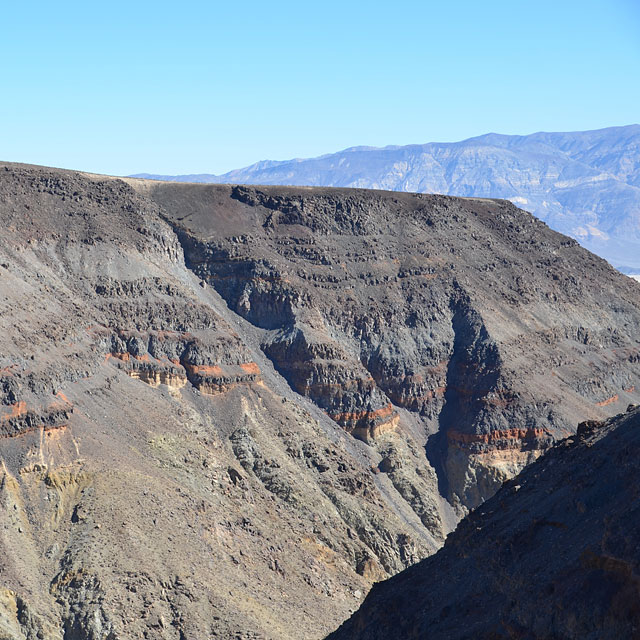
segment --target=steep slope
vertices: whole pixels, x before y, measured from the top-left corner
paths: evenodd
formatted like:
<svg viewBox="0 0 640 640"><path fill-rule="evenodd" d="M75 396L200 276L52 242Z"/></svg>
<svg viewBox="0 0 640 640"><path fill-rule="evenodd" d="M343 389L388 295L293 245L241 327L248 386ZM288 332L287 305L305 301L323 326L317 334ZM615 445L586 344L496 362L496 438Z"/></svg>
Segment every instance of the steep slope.
<svg viewBox="0 0 640 640"><path fill-rule="evenodd" d="M121 181L45 169L8 165L0 167L0 288L2 292L0 386L0 637L5 638L296 638L320 637L347 616L373 581L400 570L436 549L450 525L423 455L407 453L413 472L425 470L411 485L421 487L434 516L428 529L385 474L372 473L381 457L291 391L252 342L252 328L231 313L212 289L203 287L185 267L178 238L160 216L160 209Z"/></svg>
<svg viewBox="0 0 640 640"><path fill-rule="evenodd" d="M640 271L640 124L592 131L564 133L540 133L524 136L489 134L455 143L435 143L384 148L358 147L316 158L277 162L263 162L219 176L207 175L167 177L146 175L157 179L201 182L356 187L477 197L505 198L530 211L546 222L554 229L577 239L581 244L620 268Z"/></svg>
<svg viewBox="0 0 640 640"><path fill-rule="evenodd" d="M443 547L436 555L374 587L358 612L336 632L329 639L369 640L399 638L461 639L544 638L595 640L637 638L640 627L640 549L640 510L637 497L640 490L640 408L636 407L625 414L604 422L582 423L576 435L564 441L502 488L497 495L462 521Z"/></svg>
<svg viewBox="0 0 640 640"><path fill-rule="evenodd" d="M429 435L427 454L438 473L441 492L461 511L477 505L556 440L569 434L582 419L608 415L638 399L640 390L640 300L638 286L602 261L508 202L357 190L231 187L144 182L137 186L158 203L175 224L189 267L218 291L236 313L263 330L261 348L295 390L311 399L350 434L374 444L386 434L409 433L422 445ZM383 468L395 469L395 462L385 462Z"/></svg>
<svg viewBox="0 0 640 640"><path fill-rule="evenodd" d="M507 202L348 190L229 187L123 180L21 165L0 165L0 289L2 296L0 348L0 637L15 638L319 638L346 618L372 584L435 552L455 523L457 515L478 504L580 420L607 416L639 397L639 285Z"/></svg>

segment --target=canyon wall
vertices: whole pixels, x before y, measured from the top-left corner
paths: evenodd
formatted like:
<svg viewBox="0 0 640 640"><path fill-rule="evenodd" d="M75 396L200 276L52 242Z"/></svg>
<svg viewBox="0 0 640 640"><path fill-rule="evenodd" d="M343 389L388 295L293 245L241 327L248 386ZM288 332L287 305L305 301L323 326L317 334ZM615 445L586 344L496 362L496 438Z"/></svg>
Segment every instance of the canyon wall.
<svg viewBox="0 0 640 640"><path fill-rule="evenodd" d="M495 493L499 486L586 419L601 419L638 399L640 306L637 284L508 202L353 190L265 188L171 184L113 178L4 163L0 167L0 344L0 636L24 638L319 638L355 611L371 585L435 553L461 516Z"/></svg>

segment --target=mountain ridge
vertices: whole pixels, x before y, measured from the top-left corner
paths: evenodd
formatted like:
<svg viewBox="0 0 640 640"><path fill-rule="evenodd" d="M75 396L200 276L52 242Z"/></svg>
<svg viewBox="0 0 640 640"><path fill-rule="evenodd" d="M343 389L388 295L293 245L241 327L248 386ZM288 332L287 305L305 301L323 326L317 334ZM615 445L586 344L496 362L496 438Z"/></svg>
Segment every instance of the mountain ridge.
<svg viewBox="0 0 640 640"><path fill-rule="evenodd" d="M506 198L532 212L556 230L569 235L619 268L628 272L640 272L640 124L579 132L540 132L519 136L489 133L457 142L420 144L380 147L354 147L315 158L278 161L264 161L220 175L164 176L137 174L148 179L221 183L268 184L373 188L463 196Z"/></svg>
<svg viewBox="0 0 640 640"><path fill-rule="evenodd" d="M221 637L291 639L322 637L350 615L373 584L436 552L458 520L585 419L603 419L640 399L640 287L602 260L508 201L340 188L186 184L126 179L2 162L0 178L0 636L19 640L85 638L108 640L140 636L155 640Z"/></svg>

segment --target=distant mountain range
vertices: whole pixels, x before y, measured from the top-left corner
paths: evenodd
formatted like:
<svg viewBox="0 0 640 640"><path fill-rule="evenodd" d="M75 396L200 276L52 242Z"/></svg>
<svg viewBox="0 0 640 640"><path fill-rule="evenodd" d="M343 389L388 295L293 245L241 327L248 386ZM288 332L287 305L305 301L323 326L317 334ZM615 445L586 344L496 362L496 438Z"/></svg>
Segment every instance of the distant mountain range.
<svg viewBox="0 0 640 640"><path fill-rule="evenodd" d="M581 132L559 133L537 133L524 136L489 134L454 143L437 143L379 148L357 147L315 158L284 161L264 161L221 175L204 174L173 176L138 174L133 177L185 182L193 182L352 187L479 197L504 198L533 213L554 229L571 236L624 272L640 274L640 124Z"/></svg>

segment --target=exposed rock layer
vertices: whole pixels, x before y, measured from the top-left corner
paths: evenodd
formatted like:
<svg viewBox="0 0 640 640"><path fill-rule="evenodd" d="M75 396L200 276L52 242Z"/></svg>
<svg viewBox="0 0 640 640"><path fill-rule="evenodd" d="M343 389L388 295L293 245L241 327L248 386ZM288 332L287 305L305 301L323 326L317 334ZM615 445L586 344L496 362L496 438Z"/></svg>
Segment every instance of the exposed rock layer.
<svg viewBox="0 0 640 640"><path fill-rule="evenodd" d="M438 489L462 511L482 501L580 419L605 417L638 394L638 288L600 261L507 203L343 190L258 189L146 183L15 165L0 166L0 353L0 571L6 614L0 622L26 637L77 638L320 638L351 613L373 582L392 575L436 551L457 517Z"/></svg>
<svg viewBox="0 0 640 640"><path fill-rule="evenodd" d="M450 509L437 493L437 481L421 450L397 432L393 444L409 471L399 481L377 471L380 453L348 435L340 425L294 392L259 348L264 336L229 310L216 292L203 284L185 267L181 245L159 205L119 180L47 169L11 165L0 167L0 458L0 638L88 639L145 638L319 638L352 612L373 581L393 574L437 549L455 520Z"/></svg>
<svg viewBox="0 0 640 640"><path fill-rule="evenodd" d="M638 399L640 314L638 287L599 259L508 202L355 190L132 183L158 203L178 232L188 266L222 295L231 309L264 331L262 349L293 389L310 398L348 432L369 442L383 432L398 429L400 407L418 415L424 434L436 432L426 449L439 474L442 492L462 511L474 507L583 419L608 415Z"/></svg>
<svg viewBox="0 0 640 640"><path fill-rule="evenodd" d="M391 638L480 639L546 638L599 640L637 637L640 620L640 550L640 513L637 497L640 486L640 407L604 422L592 421L580 424L577 435L563 441L502 488L499 493L464 519L437 554L387 581L376 584L358 612L331 636L331 640L387 640Z"/></svg>

